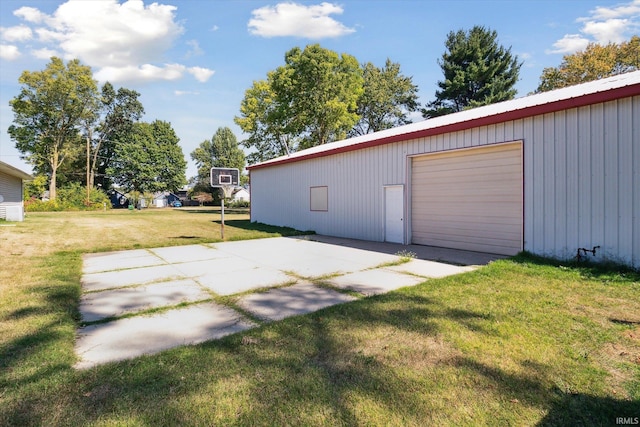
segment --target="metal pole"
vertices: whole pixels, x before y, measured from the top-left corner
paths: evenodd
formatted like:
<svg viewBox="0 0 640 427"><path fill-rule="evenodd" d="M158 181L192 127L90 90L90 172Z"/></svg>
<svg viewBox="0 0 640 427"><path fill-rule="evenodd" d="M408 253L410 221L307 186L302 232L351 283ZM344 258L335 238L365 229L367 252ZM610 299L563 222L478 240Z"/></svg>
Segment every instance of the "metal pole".
<svg viewBox="0 0 640 427"><path fill-rule="evenodd" d="M225 196L224 189L222 189L221 208L221 239L224 240L224 200Z"/></svg>

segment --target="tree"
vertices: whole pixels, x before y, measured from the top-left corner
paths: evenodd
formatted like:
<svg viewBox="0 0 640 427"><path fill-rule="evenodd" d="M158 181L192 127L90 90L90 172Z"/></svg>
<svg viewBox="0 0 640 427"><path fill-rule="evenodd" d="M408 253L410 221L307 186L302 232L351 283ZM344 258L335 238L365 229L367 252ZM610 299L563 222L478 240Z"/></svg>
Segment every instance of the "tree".
<svg viewBox="0 0 640 427"><path fill-rule="evenodd" d="M422 111L424 118L430 118L460 111L465 109L494 103L515 98L516 91L514 87L517 81L522 63L518 61L517 56L511 54L511 48L506 49L498 44L496 31L490 30L480 26L475 26L468 32L461 30L449 33L445 45L447 49L438 62L444 74L444 80L438 82L439 90L435 92L436 99L430 103Z"/></svg>
<svg viewBox="0 0 640 427"><path fill-rule="evenodd" d="M196 187L197 191L204 191L211 192L210 181L210 171L212 167L218 167L237 168L242 172L245 166L245 157L244 152L240 148L236 137L230 128L226 127L220 127L210 140L204 140L191 154L191 158L195 161L198 168L198 175L196 178Z"/></svg>
<svg viewBox="0 0 640 427"><path fill-rule="evenodd" d="M304 50L296 47L285 53L285 65L267 74L267 80L258 81L247 91L241 105L241 116L235 118L235 122L250 136L242 145L256 150L250 157L252 161L260 161L301 149L323 144L344 138L358 120L356 109L358 100L363 91L363 81L362 72L355 58L346 54L340 55L317 45L308 45Z"/></svg>
<svg viewBox="0 0 640 427"><path fill-rule="evenodd" d="M11 100L10 104L14 113L14 124L9 127L8 132L10 136L16 143L16 147L24 156L38 174L45 174L49 177L50 199L55 201L56 195L58 169L65 161L78 155L82 149L80 133L80 128L83 122L92 120L95 113L95 102L98 90L90 68L81 64L76 58L65 65L61 59L53 56L44 71L24 71L18 80L22 86L20 94Z"/></svg>
<svg viewBox="0 0 640 427"><path fill-rule="evenodd" d="M100 102L102 117L92 134L87 134L91 142L91 158L89 174L89 187L94 186L96 173L103 177L102 182L103 188L109 188L109 180L104 178L112 160L115 154L115 143L119 140L125 140L132 131L134 123L138 122L144 113L144 109L138 98L140 94L136 91L120 87L117 92L111 84L107 82L102 87Z"/></svg>
<svg viewBox="0 0 640 427"><path fill-rule="evenodd" d="M384 68L379 68L371 63L363 64L364 90L358 102L357 113L360 119L349 133L350 137L378 131L412 122L407 117L407 113L418 110L417 94L418 88L412 82L412 78L400 75L400 65L387 59Z"/></svg>
<svg viewBox="0 0 640 427"><path fill-rule="evenodd" d="M591 43L584 50L563 57L562 63L557 67L549 67L544 69L540 78L540 83L535 92L538 93L620 74L640 69L640 36L634 36L628 41L620 44L610 43L606 45Z"/></svg>
<svg viewBox="0 0 640 427"><path fill-rule="evenodd" d="M115 183L121 186L127 191L152 192L168 190L175 191L186 183L185 175L186 163L181 148L178 144L179 140L169 122L157 120L151 123L138 122L133 125L131 134L126 138L117 140L114 149L114 157L107 173L111 175Z"/></svg>

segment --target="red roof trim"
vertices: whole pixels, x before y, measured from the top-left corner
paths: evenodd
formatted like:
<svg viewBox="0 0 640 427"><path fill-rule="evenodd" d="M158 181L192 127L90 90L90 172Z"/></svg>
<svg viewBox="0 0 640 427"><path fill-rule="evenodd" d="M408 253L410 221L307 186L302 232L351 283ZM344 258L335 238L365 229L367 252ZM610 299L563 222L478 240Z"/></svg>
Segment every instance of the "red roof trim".
<svg viewBox="0 0 640 427"><path fill-rule="evenodd" d="M380 138L358 144L339 147L320 152L299 156L247 167L248 170L257 169L290 163L373 147L386 144L465 130L477 127L490 125L559 111L574 108L600 103L633 96L640 95L640 85L637 84L589 94L581 96L523 108L474 119L422 130Z"/></svg>

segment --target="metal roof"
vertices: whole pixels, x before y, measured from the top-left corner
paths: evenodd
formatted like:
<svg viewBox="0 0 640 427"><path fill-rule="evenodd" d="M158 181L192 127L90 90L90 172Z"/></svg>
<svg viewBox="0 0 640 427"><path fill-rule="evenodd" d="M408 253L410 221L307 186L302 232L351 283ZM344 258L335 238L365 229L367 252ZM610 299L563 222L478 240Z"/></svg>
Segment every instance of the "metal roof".
<svg viewBox="0 0 640 427"><path fill-rule="evenodd" d="M33 176L15 167L1 161L0 162L0 171L9 175L19 178L23 180L32 180Z"/></svg>
<svg viewBox="0 0 640 427"><path fill-rule="evenodd" d="M313 147L263 162L252 165L246 169L255 169L335 154L405 140L441 134L523 118L608 101L625 97L640 95L640 70L607 78L493 104L475 108L352 138Z"/></svg>

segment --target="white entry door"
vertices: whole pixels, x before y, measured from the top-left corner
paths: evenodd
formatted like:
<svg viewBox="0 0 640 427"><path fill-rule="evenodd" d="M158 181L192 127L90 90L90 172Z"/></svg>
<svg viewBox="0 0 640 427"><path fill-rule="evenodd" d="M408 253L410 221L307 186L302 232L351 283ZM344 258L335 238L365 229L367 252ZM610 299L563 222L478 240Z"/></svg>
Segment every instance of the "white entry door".
<svg viewBox="0 0 640 427"><path fill-rule="evenodd" d="M402 185L396 185L392 186L384 186L385 218L385 242L404 243L404 193Z"/></svg>

